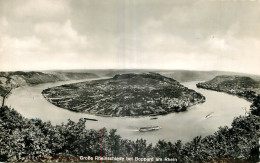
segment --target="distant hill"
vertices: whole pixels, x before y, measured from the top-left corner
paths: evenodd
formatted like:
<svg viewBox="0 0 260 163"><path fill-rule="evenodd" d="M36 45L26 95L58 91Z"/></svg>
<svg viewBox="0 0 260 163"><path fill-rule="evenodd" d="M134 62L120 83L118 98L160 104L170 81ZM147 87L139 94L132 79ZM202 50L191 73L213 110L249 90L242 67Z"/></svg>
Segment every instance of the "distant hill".
<svg viewBox="0 0 260 163"><path fill-rule="evenodd" d="M172 78L180 82L199 81L204 81L209 80L217 76L222 75L232 75L247 76L259 81L260 81L260 76L258 75L248 74L235 72L219 71L207 71L187 70L169 70L151 69L107 69L103 70L71 70L71 72L87 72L96 74L100 76L112 77L118 74L123 74L136 73L138 74L151 72L158 73L164 76Z"/></svg>
<svg viewBox="0 0 260 163"><path fill-rule="evenodd" d="M27 85L32 84L39 84L43 83L60 81L69 80L87 79L90 78L95 78L99 77L95 74L91 73L83 73L73 72L75 73L67 72L50 72L46 73L33 71L27 72L20 71L16 71L14 72L0 72L0 95L2 95L11 87L15 87Z"/></svg>
<svg viewBox="0 0 260 163"><path fill-rule="evenodd" d="M258 88L259 84L257 81L252 79L252 78L244 76L230 76L225 75L221 76L218 76L209 81L211 83L213 83L219 87L228 88L234 87L241 88Z"/></svg>
<svg viewBox="0 0 260 163"><path fill-rule="evenodd" d="M43 96L50 102L53 104L66 109L77 112L82 112L104 116L134 116L151 115L166 114L172 112L178 112L186 110L188 107L205 101L205 97L202 95L192 90L185 87L175 80L156 73L145 73L137 74L132 73L128 74L116 74L112 79L99 80L59 86L47 89L42 92Z"/></svg>
<svg viewBox="0 0 260 163"><path fill-rule="evenodd" d="M21 71L9 72L0 72L0 96L6 91L7 87L10 87L11 85L18 86L30 84L39 84L49 82L53 82L67 80L74 80L91 78L104 77L112 77L118 74L123 74L136 73L138 74L152 72L158 73L164 76L172 78L180 82L197 81L204 81L209 80L219 75L235 75L246 76L250 77L255 80L260 81L260 76L249 74L238 73L234 72L214 71L202 71L180 70L169 70L147 69L92 69L84 69L80 70L53 70L41 72L33 71L25 72Z"/></svg>
<svg viewBox="0 0 260 163"><path fill-rule="evenodd" d="M246 98L247 100L251 101L256 98L259 93L260 95L260 82L249 77L245 76L235 76L221 75L223 76L218 76L214 78L213 79L202 83L198 83L197 86L197 87L207 89L223 92L224 92Z"/></svg>
<svg viewBox="0 0 260 163"><path fill-rule="evenodd" d="M241 73L234 72L218 71L198 71L180 70L176 70L172 71L159 71L157 72L165 76L173 78L178 81L181 82L198 81L203 81L210 80L215 77L218 76L224 75L235 76L233 75L240 76L247 76L252 78L256 80L260 80L260 76L256 75Z"/></svg>
<svg viewBox="0 0 260 163"><path fill-rule="evenodd" d="M57 77L58 79L63 81L64 80L77 80L84 79L99 78L99 76L93 73L85 72L53 72L49 73Z"/></svg>

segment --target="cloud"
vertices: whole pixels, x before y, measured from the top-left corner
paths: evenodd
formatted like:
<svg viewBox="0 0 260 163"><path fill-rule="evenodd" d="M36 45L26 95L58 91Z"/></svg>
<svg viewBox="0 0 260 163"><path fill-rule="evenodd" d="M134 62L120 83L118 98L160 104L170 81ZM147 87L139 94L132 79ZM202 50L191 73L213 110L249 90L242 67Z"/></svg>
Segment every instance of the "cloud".
<svg viewBox="0 0 260 163"><path fill-rule="evenodd" d="M94 38L92 38L92 41L88 41L87 36L81 35L73 28L70 20L67 20L62 23L54 22L49 22L37 23L34 25L33 36L14 37L4 33L0 39L0 53L9 55L0 55L1 69L6 70L11 70L15 67L17 69L24 69L28 70L41 69L45 70L51 67L55 69L71 69L81 67L88 68L89 66L99 68L112 67L116 65L110 63L115 62L113 55L109 54L110 58L109 56L107 59L105 55L103 59L100 59L100 56L108 54L111 50L107 48L103 50ZM105 51L108 53L104 54L104 52ZM100 51L102 54L99 55Z"/></svg>
<svg viewBox="0 0 260 163"><path fill-rule="evenodd" d="M9 1L0 1L0 60L0 70L45 69L90 68L154 68L177 69L224 70L257 73L260 63L259 57L260 15L258 1L216 1L194 0L172 1L150 0L137 1L117 0L98 1L86 0L59 0L55 1L49 0L11 0Z"/></svg>
<svg viewBox="0 0 260 163"><path fill-rule="evenodd" d="M89 46L90 48L90 44L85 36L80 36L77 31L75 31L72 27L71 22L70 20L66 20L63 24L61 24L54 22L48 22L36 24L34 28L35 32L35 35L40 38L46 43L48 47L55 49L56 53L58 51L63 52L74 51L81 52L83 53Z"/></svg>
<svg viewBox="0 0 260 163"><path fill-rule="evenodd" d="M14 37L7 35L3 35L0 40L0 52L3 54L9 54L7 55L1 55L1 61L4 61L6 67L2 67L5 69L9 68L15 65L18 67L27 66L35 69L38 65L42 65L55 66L64 65L62 62L68 62L68 60L76 60L78 53L82 52L83 54L88 45L85 37L79 36L77 32L71 27L71 23L68 19L64 24L55 23L43 23L35 25L35 35L26 37ZM24 62L18 62L22 60ZM46 70L47 66L45 66Z"/></svg>
<svg viewBox="0 0 260 163"><path fill-rule="evenodd" d="M54 0L56 1L50 0L26 0L22 0L21 3L17 2L16 0L16 3L19 3L13 10L13 14L19 18L22 19L26 18L27 19L50 19L50 18L63 16L64 14L68 14L70 11L70 9L67 3L67 1L61 0Z"/></svg>
<svg viewBox="0 0 260 163"><path fill-rule="evenodd" d="M7 27L8 25L8 21L7 23L6 17L2 17L0 20L1 27Z"/></svg>

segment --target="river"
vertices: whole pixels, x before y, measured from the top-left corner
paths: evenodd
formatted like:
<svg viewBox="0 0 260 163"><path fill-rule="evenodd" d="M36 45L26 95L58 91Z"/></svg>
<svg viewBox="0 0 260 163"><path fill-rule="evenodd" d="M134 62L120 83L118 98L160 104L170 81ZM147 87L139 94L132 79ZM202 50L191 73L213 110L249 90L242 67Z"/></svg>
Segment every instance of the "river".
<svg viewBox="0 0 260 163"><path fill-rule="evenodd" d="M141 117L137 118L123 117L101 117L93 115L77 113L66 110L53 105L46 100L44 98L41 93L44 89L64 84L79 82L80 81L62 81L64 82L49 83L30 86L26 86L15 89L5 103L16 110L26 118L39 118L45 121L51 121L53 125L57 124L66 123L70 119L77 122L79 118L85 118L83 117L99 119L96 121L87 121L86 127L90 129L99 129L104 126L108 129L117 129L117 133L123 138L134 140L142 138L146 139L147 142L155 144L159 139L174 142L177 140L181 140L185 142L192 140L194 137L199 135L204 136L212 134L217 130L219 126L230 126L234 117L246 114L242 107L250 108L250 103L244 99L224 93L201 89L196 88L196 82L187 82L182 84L189 88L201 93L206 97L206 102L189 108L188 111L179 113L173 113L166 115L160 116L155 120L150 120L150 117ZM139 132L139 127L150 126L158 126L162 127L160 130L148 132ZM205 117L209 114L212 114L207 118Z"/></svg>

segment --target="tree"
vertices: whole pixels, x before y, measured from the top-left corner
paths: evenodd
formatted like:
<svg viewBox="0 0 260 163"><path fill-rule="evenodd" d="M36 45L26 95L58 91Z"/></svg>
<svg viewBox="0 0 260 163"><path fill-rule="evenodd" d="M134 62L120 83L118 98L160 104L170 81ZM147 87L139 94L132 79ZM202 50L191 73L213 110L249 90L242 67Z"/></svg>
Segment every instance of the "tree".
<svg viewBox="0 0 260 163"><path fill-rule="evenodd" d="M5 104L5 100L11 92L13 88L12 87L1 97L3 97L2 102L2 106L6 105Z"/></svg>
<svg viewBox="0 0 260 163"><path fill-rule="evenodd" d="M251 113L254 115L260 116L260 93L254 100L251 106Z"/></svg>

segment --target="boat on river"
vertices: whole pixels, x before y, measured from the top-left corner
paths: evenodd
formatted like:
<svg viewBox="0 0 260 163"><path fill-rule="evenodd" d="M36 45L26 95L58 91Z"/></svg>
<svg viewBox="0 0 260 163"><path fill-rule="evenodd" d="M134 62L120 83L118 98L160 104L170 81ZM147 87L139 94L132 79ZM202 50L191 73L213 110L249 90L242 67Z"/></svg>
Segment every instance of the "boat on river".
<svg viewBox="0 0 260 163"><path fill-rule="evenodd" d="M95 121L99 121L97 119L87 118L83 118L86 120Z"/></svg>
<svg viewBox="0 0 260 163"><path fill-rule="evenodd" d="M139 130L140 132L144 132L158 130L162 128L159 126L151 126L149 127L141 127Z"/></svg>
<svg viewBox="0 0 260 163"><path fill-rule="evenodd" d="M211 112L211 113L205 116L205 118L207 118L211 117L214 112Z"/></svg>

